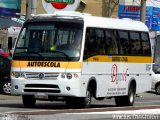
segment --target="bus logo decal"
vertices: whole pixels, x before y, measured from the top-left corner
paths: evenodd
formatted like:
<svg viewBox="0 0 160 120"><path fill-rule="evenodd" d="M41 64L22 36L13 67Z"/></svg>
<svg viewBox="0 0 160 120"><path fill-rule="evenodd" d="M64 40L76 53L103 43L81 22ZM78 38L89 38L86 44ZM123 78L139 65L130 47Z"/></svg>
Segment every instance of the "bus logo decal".
<svg viewBox="0 0 160 120"><path fill-rule="evenodd" d="M118 84L119 81L126 81L127 78L126 78L128 74L127 75L128 71L128 68L121 73L118 73L118 68L116 64L114 64L111 69L111 78L112 78L111 82L114 83Z"/></svg>
<svg viewBox="0 0 160 120"><path fill-rule="evenodd" d="M45 76L44 73L40 73L39 76L40 79L44 79Z"/></svg>
<svg viewBox="0 0 160 120"><path fill-rule="evenodd" d="M112 66L111 73L112 82L115 82L117 77L118 71L117 65L115 64Z"/></svg>

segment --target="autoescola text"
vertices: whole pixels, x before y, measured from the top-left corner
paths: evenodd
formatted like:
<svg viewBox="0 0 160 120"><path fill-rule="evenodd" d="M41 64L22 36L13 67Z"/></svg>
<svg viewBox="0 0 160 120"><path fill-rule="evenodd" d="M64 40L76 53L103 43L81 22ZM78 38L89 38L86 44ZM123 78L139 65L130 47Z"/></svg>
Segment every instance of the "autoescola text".
<svg viewBox="0 0 160 120"><path fill-rule="evenodd" d="M46 62L48 61L44 62L41 62L29 61L27 65L27 67L56 67L60 68L60 63L58 62Z"/></svg>

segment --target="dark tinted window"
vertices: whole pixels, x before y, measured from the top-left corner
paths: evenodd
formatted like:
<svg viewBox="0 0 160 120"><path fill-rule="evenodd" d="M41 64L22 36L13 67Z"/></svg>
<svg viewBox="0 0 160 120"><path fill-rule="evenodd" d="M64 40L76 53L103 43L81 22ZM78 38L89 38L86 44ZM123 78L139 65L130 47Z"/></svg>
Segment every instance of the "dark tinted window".
<svg viewBox="0 0 160 120"><path fill-rule="evenodd" d="M87 29L86 32L86 36L85 41L86 39L85 44L85 54L86 54L89 55L87 54L92 54L96 52L97 52L97 46L95 38L94 31L93 29Z"/></svg>
<svg viewBox="0 0 160 120"><path fill-rule="evenodd" d="M155 74L160 74L160 64L153 64L153 65L152 69Z"/></svg>
<svg viewBox="0 0 160 120"><path fill-rule="evenodd" d="M104 55L143 55L150 55L151 53L150 43L148 34L143 32L120 30L105 29L93 28L87 28L86 32L85 51L84 55L89 55L88 57L92 55L97 55L95 54Z"/></svg>
<svg viewBox="0 0 160 120"><path fill-rule="evenodd" d="M106 42L106 54L118 54L118 45L117 47L118 43L117 45L117 39L116 32L113 30L105 30Z"/></svg>
<svg viewBox="0 0 160 120"><path fill-rule="evenodd" d="M101 54L105 54L105 45L104 40L105 42L104 34L104 30L95 30L96 38L97 45L98 49L98 53Z"/></svg>
<svg viewBox="0 0 160 120"><path fill-rule="evenodd" d="M141 44L140 37L138 32L130 32L131 48L131 52L133 55L137 55L142 54Z"/></svg>
<svg viewBox="0 0 160 120"><path fill-rule="evenodd" d="M86 31L86 36L85 41L86 39L85 44L85 55L101 54L104 54L105 52L104 36L104 34L103 30L98 29L94 28L88 28Z"/></svg>
<svg viewBox="0 0 160 120"><path fill-rule="evenodd" d="M119 46L120 44L120 54L128 54L126 55L131 54L131 50L129 38L128 33L127 31L118 31L118 33L120 42Z"/></svg>
<svg viewBox="0 0 160 120"><path fill-rule="evenodd" d="M150 43L149 38L147 33L141 33L142 49L143 54L148 55L152 54L151 53Z"/></svg>

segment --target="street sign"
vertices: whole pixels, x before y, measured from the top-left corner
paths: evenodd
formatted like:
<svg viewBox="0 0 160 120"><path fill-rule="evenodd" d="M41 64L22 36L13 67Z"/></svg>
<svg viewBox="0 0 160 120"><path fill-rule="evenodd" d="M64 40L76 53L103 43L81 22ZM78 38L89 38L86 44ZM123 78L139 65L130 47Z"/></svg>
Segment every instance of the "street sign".
<svg viewBox="0 0 160 120"><path fill-rule="evenodd" d="M80 3L80 0L42 0L42 4L44 8L47 13L52 13L56 11L75 11L78 7Z"/></svg>
<svg viewBox="0 0 160 120"><path fill-rule="evenodd" d="M150 30L160 31L158 30L160 30L160 8L153 7L147 6L146 9L146 20L145 24L147 25ZM123 5L119 5L118 16L120 19L123 18L129 18L131 19L140 21L140 6Z"/></svg>

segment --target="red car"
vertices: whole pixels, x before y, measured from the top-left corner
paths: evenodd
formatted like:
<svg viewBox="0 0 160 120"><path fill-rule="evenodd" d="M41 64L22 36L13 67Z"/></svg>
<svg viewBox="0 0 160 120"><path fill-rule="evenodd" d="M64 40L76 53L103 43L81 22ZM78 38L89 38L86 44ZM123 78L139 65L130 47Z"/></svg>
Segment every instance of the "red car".
<svg viewBox="0 0 160 120"><path fill-rule="evenodd" d="M0 52L0 55L5 56L3 57L7 57L11 55L7 52Z"/></svg>

